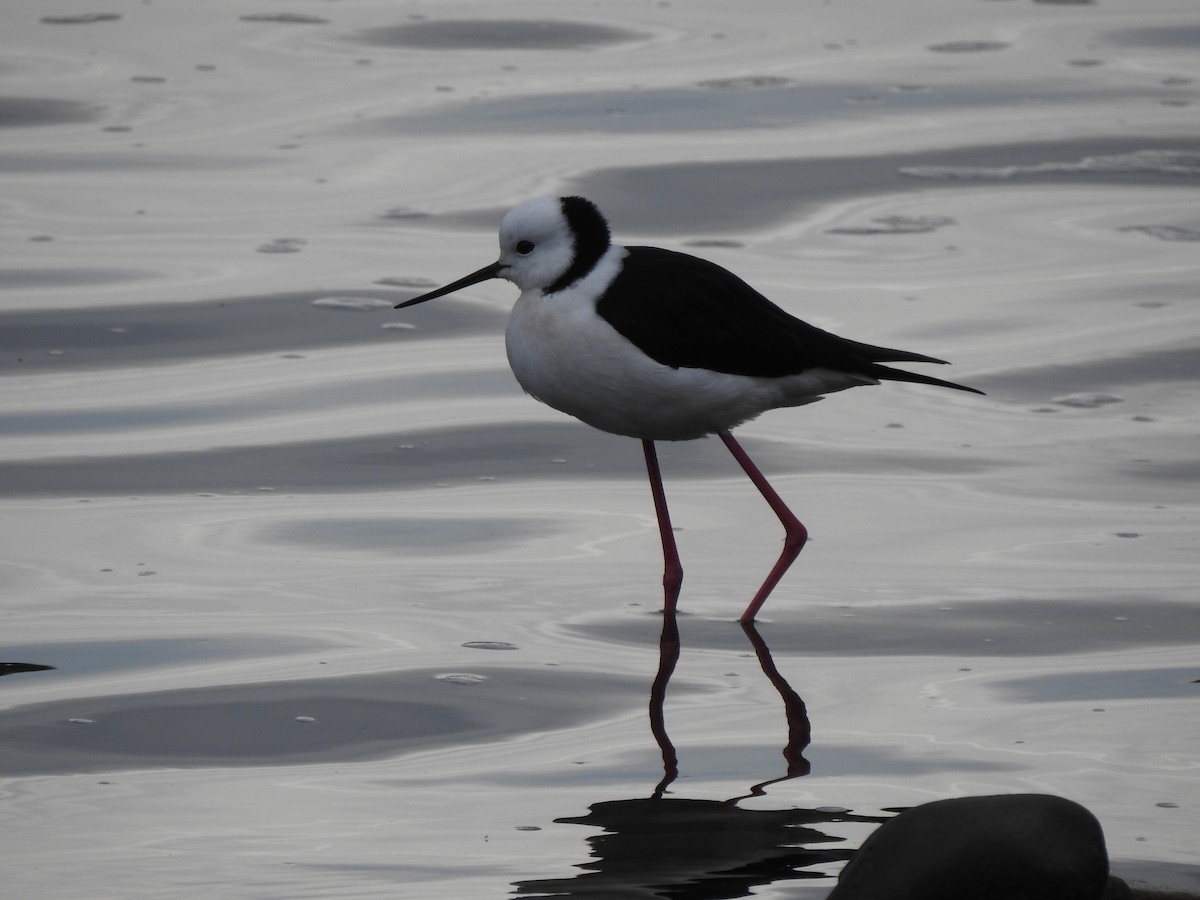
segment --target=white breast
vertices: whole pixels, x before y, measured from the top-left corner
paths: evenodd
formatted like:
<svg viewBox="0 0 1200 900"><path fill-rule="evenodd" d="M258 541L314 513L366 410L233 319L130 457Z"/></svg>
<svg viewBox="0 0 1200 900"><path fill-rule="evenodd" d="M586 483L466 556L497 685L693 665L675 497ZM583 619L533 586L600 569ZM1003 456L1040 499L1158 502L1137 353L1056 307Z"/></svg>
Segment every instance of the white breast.
<svg viewBox="0 0 1200 900"><path fill-rule="evenodd" d="M535 398L598 429L631 437L654 440L686 440L732 428L771 408L800 405L818 399L823 394L871 381L821 368L778 379L727 374L696 368L672 368L653 361L596 313L595 302L619 271L626 249L614 245L584 279L567 289L547 296L537 289L522 292L513 309L505 334L509 363L520 385Z"/></svg>

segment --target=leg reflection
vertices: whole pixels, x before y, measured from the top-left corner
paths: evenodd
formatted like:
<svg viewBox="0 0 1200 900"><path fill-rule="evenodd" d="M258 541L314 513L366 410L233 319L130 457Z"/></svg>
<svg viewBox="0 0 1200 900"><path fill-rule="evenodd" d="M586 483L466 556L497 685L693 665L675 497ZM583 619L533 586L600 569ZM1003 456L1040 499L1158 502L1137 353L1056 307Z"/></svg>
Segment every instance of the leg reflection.
<svg viewBox="0 0 1200 900"><path fill-rule="evenodd" d="M769 785L809 774L811 766L803 754L811 740L811 725L804 701L779 671L774 662L768 646L752 623L743 623L742 627L752 646L762 671L783 700L788 736L788 741L782 752L786 763L785 775L753 785L746 796L761 796ZM664 774L653 793L653 798L661 798L669 786L678 777L678 756L666 728L664 709L667 687L680 656L681 644L675 610L664 609L660 646L659 666L651 688L649 707L650 728L662 754Z"/></svg>
<svg viewBox="0 0 1200 900"><path fill-rule="evenodd" d="M811 742L811 726L805 702L781 674L775 665L768 646L751 622L744 622L742 626L753 647L762 670L783 700L788 731L788 742L783 751L788 770L784 776L754 785L750 790L750 796L761 796L768 785L809 774L812 765L802 754Z"/></svg>
<svg viewBox="0 0 1200 900"><path fill-rule="evenodd" d="M665 727L664 706L667 687L680 657L681 643L674 609L664 610L658 669L651 688L649 707L651 730L662 754L664 774L650 798L607 800L590 805L587 815L554 819L556 823L585 825L598 832L587 838L591 857L572 876L515 883L517 898L678 897L717 899L749 896L756 887L800 879L825 879L822 868L852 856L845 838L837 835L841 823L877 823L884 820L830 808L766 810L740 808L739 799L687 799L664 796L678 774L677 754ZM744 627L763 672L782 698L787 721L786 774L753 786L747 796L762 795L767 785L807 774L810 767L803 755L812 734L804 702L780 674L762 637L750 625Z"/></svg>
<svg viewBox="0 0 1200 900"><path fill-rule="evenodd" d="M649 714L651 731L662 753L664 776L655 789L653 797L659 799L678 775L677 754L665 728L664 705L666 689L680 655L680 640L674 609L663 609L663 628L660 638L660 657L658 670L652 684L649 707Z"/></svg>

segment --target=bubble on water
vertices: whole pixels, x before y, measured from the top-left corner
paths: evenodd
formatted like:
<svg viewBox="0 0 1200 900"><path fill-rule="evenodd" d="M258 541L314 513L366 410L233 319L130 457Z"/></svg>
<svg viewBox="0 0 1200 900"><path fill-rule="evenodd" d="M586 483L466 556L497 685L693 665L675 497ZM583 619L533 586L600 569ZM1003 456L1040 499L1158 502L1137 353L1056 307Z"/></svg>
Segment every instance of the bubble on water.
<svg viewBox="0 0 1200 900"><path fill-rule="evenodd" d="M437 675L436 679L445 683L464 686L473 686L478 685L488 680L487 676L471 673L446 673Z"/></svg>
<svg viewBox="0 0 1200 900"><path fill-rule="evenodd" d="M262 13L239 16L240 21L291 24L326 24L329 20L317 16L293 13Z"/></svg>
<svg viewBox="0 0 1200 900"><path fill-rule="evenodd" d="M1123 402L1123 398L1108 394L1098 393L1077 393L1053 398L1051 402L1071 408L1094 409Z"/></svg>
<svg viewBox="0 0 1200 900"><path fill-rule="evenodd" d="M290 253L299 252L302 247L307 243L306 239L290 237L277 238L268 243L262 244L257 248L257 252L264 253Z"/></svg>
<svg viewBox="0 0 1200 900"><path fill-rule="evenodd" d="M697 83L698 87L717 89L745 89L786 86L793 83L791 79L775 76L744 76L704 80Z"/></svg>
<svg viewBox="0 0 1200 900"><path fill-rule="evenodd" d="M84 14L44 16L40 21L45 24L65 25L74 24L88 24L107 21L115 21L121 18L120 14L112 13L82 13Z"/></svg>
<svg viewBox="0 0 1200 900"><path fill-rule="evenodd" d="M416 277L393 276L395 277L386 277L376 280L375 284L386 286L410 288L425 288L438 286L438 283L429 279Z"/></svg>
<svg viewBox="0 0 1200 900"><path fill-rule="evenodd" d="M379 327L389 330L414 330L418 327L412 323L402 322L388 322L383 324Z"/></svg>
<svg viewBox="0 0 1200 900"><path fill-rule="evenodd" d="M703 248L707 247L718 248L740 248L746 246L743 242L731 239L697 239L685 242L685 246Z"/></svg>
<svg viewBox="0 0 1200 900"><path fill-rule="evenodd" d="M392 302L369 297L332 296L315 299L311 301L311 305L322 308L352 311L371 311L385 308L389 309L395 306Z"/></svg>
<svg viewBox="0 0 1200 900"><path fill-rule="evenodd" d="M871 219L872 225L856 226L849 226L827 229L827 233L851 235L884 235L928 233L958 223L953 217L932 215L918 216L893 215Z"/></svg>
<svg viewBox="0 0 1200 900"><path fill-rule="evenodd" d="M954 53L995 51L1007 48L1009 44L1004 42L989 40L958 40L929 45L928 49L935 52L949 52Z"/></svg>
<svg viewBox="0 0 1200 900"><path fill-rule="evenodd" d="M424 212L404 207L394 207L381 214L380 218L391 220L406 220L426 218L428 214Z"/></svg>
<svg viewBox="0 0 1200 900"><path fill-rule="evenodd" d="M304 715L294 717L293 721L304 724L309 724L317 722L316 718L309 716L302 716Z"/></svg>

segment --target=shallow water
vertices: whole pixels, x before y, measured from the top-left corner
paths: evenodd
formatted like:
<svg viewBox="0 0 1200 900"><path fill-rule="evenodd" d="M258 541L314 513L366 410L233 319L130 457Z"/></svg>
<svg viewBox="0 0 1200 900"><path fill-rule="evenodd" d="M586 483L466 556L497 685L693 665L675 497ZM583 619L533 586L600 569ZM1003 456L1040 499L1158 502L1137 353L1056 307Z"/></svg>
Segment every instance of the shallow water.
<svg viewBox="0 0 1200 900"><path fill-rule="evenodd" d="M5 882L20 897L447 897L650 895L648 885L673 885L677 896L824 897L842 861L889 811L948 795L1046 791L1085 803L1102 821L1118 875L1200 893L1196 650L1200 645L1195 384L1200 372L1200 73L1196 9L1184 0L880 4L578 4L342 3L270 7L18 1L7 8L0 57L0 623L0 794ZM796 315L849 337L953 360L947 376L987 391L985 398L892 384L765 416L738 433L814 536L749 635L733 622L777 552L776 524L717 441L661 446L685 570L677 663L660 646L658 541L637 443L596 433L522 396L507 370L501 332L513 291L499 281L401 313L393 304L491 261L501 211L532 194L571 192L597 200L621 239L682 248L731 267Z"/></svg>

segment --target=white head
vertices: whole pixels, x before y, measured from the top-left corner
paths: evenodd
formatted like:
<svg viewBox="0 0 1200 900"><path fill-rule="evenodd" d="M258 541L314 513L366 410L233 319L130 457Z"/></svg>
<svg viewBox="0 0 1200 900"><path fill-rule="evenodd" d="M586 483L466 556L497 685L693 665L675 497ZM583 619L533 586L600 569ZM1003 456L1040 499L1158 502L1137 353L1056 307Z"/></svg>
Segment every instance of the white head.
<svg viewBox="0 0 1200 900"><path fill-rule="evenodd" d="M510 280L522 290L539 290L554 294L587 274L610 246L610 237L607 223L592 202L580 197L549 198L543 197L527 201L510 210L502 219L499 232L500 254L498 261L448 285L399 304L399 308L430 300L491 278Z"/></svg>
<svg viewBox="0 0 1200 900"><path fill-rule="evenodd" d="M575 241L559 198L543 197L527 201L510 210L501 221L499 230L500 262L502 266L498 276L516 284L521 290L544 289L557 281L570 267L575 255Z"/></svg>

